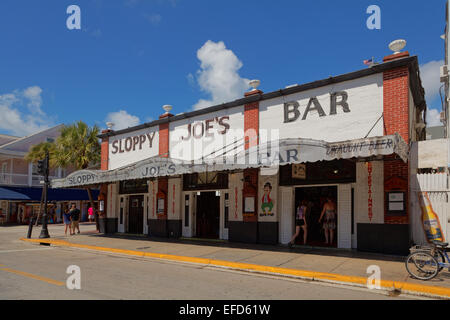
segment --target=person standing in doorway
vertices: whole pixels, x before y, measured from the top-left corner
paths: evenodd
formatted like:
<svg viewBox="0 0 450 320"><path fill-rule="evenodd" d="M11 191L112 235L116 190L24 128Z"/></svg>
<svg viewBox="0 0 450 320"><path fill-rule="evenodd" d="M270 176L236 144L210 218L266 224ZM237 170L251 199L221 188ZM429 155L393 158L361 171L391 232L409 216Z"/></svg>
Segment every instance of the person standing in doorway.
<svg viewBox="0 0 450 320"><path fill-rule="evenodd" d="M69 229L70 236L71 234L72 236L72 232L71 221L70 212L68 207L67 206L64 210L63 216L63 220L65 227L65 234L67 237L67 230Z"/></svg>
<svg viewBox="0 0 450 320"><path fill-rule="evenodd" d="M72 203L70 212L70 216L72 225L72 236L73 234L74 236L76 228L78 231L78 235L80 232L79 226L80 214L80 210L76 208L76 204L74 203Z"/></svg>
<svg viewBox="0 0 450 320"><path fill-rule="evenodd" d="M336 207L334 202L331 196L327 196L327 202L324 204L323 209L321 215L319 219L320 224L325 215L325 218L323 223L323 227L325 234L326 245L332 245L334 242L334 232L336 228Z"/></svg>
<svg viewBox="0 0 450 320"><path fill-rule="evenodd" d="M297 209L296 216L296 231L291 240L289 243L289 247L293 246L295 242L295 239L299 236L301 227L303 230L303 244L306 244L307 240L307 226L306 219L307 205L307 201L303 200L299 205Z"/></svg>

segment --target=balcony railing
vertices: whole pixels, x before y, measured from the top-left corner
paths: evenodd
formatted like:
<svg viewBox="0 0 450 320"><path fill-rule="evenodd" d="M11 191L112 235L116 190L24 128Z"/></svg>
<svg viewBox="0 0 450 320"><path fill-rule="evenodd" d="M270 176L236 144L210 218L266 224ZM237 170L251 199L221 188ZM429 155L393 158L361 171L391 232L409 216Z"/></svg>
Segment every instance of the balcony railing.
<svg viewBox="0 0 450 320"><path fill-rule="evenodd" d="M38 175L32 175L30 180L28 174L16 174L4 173L0 173L0 187L1 185L12 186L30 186L28 187L34 186L34 187L38 186L42 186L41 181L43 181L45 177ZM56 179L59 177L55 176L50 176L49 179Z"/></svg>

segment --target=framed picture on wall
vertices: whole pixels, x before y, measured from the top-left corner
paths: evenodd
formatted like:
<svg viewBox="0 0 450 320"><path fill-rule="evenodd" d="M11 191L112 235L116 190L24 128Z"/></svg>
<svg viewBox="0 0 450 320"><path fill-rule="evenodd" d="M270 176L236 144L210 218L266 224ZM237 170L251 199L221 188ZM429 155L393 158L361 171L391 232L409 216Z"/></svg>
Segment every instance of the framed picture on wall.
<svg viewBox="0 0 450 320"><path fill-rule="evenodd" d="M157 210L158 214L163 214L165 209L165 200L164 198L160 198L158 199L158 203Z"/></svg>
<svg viewBox="0 0 450 320"><path fill-rule="evenodd" d="M247 213L254 213L255 211L255 197L245 197L244 206L244 212Z"/></svg>
<svg viewBox="0 0 450 320"><path fill-rule="evenodd" d="M387 214L394 215L399 215L406 214L406 208L405 204L406 200L406 194L405 192L397 191L391 191L393 192L388 192L387 191L386 196Z"/></svg>
<svg viewBox="0 0 450 320"><path fill-rule="evenodd" d="M292 167L292 178L296 179L300 179L305 180L306 178L306 165L304 164L293 164Z"/></svg>

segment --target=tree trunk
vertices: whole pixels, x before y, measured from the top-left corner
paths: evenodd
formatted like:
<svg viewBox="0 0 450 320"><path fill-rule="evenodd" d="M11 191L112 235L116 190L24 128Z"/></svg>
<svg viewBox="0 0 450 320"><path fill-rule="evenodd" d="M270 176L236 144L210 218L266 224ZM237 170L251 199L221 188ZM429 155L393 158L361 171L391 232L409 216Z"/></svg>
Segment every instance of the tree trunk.
<svg viewBox="0 0 450 320"><path fill-rule="evenodd" d="M96 226L97 231L99 231L99 223L98 218L99 220L99 214L98 216L97 210L94 209L94 203L93 201L91 189L88 187L86 187L87 192L88 194L90 205L94 210L94 214L95 218Z"/></svg>

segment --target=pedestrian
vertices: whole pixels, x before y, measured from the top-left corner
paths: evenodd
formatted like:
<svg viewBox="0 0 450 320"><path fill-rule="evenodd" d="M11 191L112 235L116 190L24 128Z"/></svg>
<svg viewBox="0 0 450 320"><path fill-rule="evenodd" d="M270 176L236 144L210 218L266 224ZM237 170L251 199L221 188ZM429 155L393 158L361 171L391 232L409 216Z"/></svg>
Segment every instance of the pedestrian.
<svg viewBox="0 0 450 320"><path fill-rule="evenodd" d="M95 218L94 213L94 209L91 207L89 207L88 212L88 216L89 222L93 223L91 222L93 222Z"/></svg>
<svg viewBox="0 0 450 320"><path fill-rule="evenodd" d="M296 217L296 231L291 240L289 243L289 247L293 246L295 242L295 239L299 236L300 232L300 229L303 229L303 243L306 244L307 240L307 226L306 219L307 205L307 201L303 199L297 208Z"/></svg>
<svg viewBox="0 0 450 320"><path fill-rule="evenodd" d="M336 228L336 207L333 200L331 196L327 196L327 202L324 204L323 209L321 215L319 219L319 223L321 222L325 214L325 218L323 223L323 227L325 234L326 245L332 245L334 242L334 231Z"/></svg>
<svg viewBox="0 0 450 320"><path fill-rule="evenodd" d="M76 208L76 204L74 203L72 203L70 212L70 216L72 225L72 236L73 234L74 236L76 228L78 231L78 235L80 232L79 226L80 214L80 210Z"/></svg>
<svg viewBox="0 0 450 320"><path fill-rule="evenodd" d="M64 210L63 216L63 220L65 227L65 234L67 237L67 231L69 228L70 235L72 235L72 231L71 222L70 212L68 207L67 206Z"/></svg>

